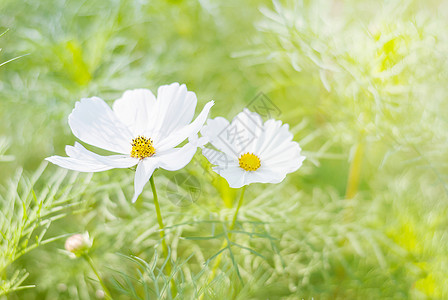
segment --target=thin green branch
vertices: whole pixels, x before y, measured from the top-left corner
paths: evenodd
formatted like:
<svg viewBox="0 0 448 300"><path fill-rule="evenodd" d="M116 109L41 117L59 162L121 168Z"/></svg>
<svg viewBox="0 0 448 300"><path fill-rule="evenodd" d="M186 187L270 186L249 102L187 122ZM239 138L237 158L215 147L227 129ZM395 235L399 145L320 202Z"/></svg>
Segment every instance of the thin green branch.
<svg viewBox="0 0 448 300"><path fill-rule="evenodd" d="M350 165L349 173L346 190L346 194L345 198L350 199L354 198L358 191L359 184L360 180L362 164L363 155L364 151L364 144L361 142L356 145L356 146L354 155Z"/></svg>
<svg viewBox="0 0 448 300"><path fill-rule="evenodd" d="M241 192L235 212L233 217L232 222L229 228L229 233L225 235L226 239L223 242L221 249L229 249L229 250L232 256L233 255L230 248L231 246L231 238L233 233L232 231L234 228L237 220L238 214L243 202L246 186L244 186L241 191ZM215 277L220 264L222 259L222 251L217 257L214 265L212 269L212 274L210 278L208 283L210 284L213 280ZM237 270L239 276L239 272L237 268Z"/></svg>
<svg viewBox="0 0 448 300"><path fill-rule="evenodd" d="M107 299L112 299L111 295L109 291L104 283L95 267L91 257L86 254L82 256L87 262L96 276L99 282L103 289Z"/></svg>
<svg viewBox="0 0 448 300"><path fill-rule="evenodd" d="M172 269L171 260L169 256L170 256L166 242L165 235L165 228L162 217L159 203L153 176L153 174L150 178L150 182L153 194L155 209L156 209L157 219L159 226L160 230L159 232L161 239L162 246L165 257L167 259L166 268L167 275L170 276ZM171 290L173 298L177 295L177 289L175 283L174 278L171 278Z"/></svg>

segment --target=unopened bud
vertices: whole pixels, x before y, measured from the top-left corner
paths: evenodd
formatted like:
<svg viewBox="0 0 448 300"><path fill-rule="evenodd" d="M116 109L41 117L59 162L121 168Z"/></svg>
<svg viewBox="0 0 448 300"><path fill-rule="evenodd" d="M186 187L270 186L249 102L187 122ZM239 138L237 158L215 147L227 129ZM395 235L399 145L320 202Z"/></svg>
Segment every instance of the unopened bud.
<svg viewBox="0 0 448 300"><path fill-rule="evenodd" d="M87 232L83 234L77 234L73 235L66 240L65 245L65 249L73 255L71 256L78 257L88 252L88 251L92 246L93 241L90 238L88 233Z"/></svg>

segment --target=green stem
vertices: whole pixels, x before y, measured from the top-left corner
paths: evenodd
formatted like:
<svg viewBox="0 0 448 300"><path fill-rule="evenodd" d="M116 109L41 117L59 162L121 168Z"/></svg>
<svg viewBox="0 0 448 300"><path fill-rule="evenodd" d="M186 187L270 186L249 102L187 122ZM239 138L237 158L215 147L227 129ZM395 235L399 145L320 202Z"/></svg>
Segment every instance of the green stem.
<svg viewBox="0 0 448 300"><path fill-rule="evenodd" d="M236 222L238 214L239 211L242 205L245 191L246 187L247 186L243 186L240 197L238 202L237 207L235 211L231 225L229 229L232 231L234 229ZM232 232L231 232L230 232L228 236L229 236L229 241L232 235Z"/></svg>
<svg viewBox="0 0 448 300"><path fill-rule="evenodd" d="M230 226L229 229L228 239L224 240L221 249L225 247L230 247L229 243L231 239L232 235L232 232L230 232L234 229L237 219L238 213L242 205L246 186L243 186L239 200ZM212 274L209 283L211 283L215 277L220 264L222 259L222 254L223 253L219 254L215 261L215 263L212 270Z"/></svg>
<svg viewBox="0 0 448 300"><path fill-rule="evenodd" d="M155 209L156 209L157 219L159 226L160 230L159 233L162 240L162 247L166 258L168 255L168 250L165 238L165 234L163 221L162 217L159 203L153 176L151 176L150 181L151 186L153 194Z"/></svg>
<svg viewBox="0 0 448 300"><path fill-rule="evenodd" d="M84 254L83 257L87 262L88 263L95 274L100 284L103 289L107 299L112 299L111 295L109 291L104 283L101 278L92 261L91 257L86 254Z"/></svg>
<svg viewBox="0 0 448 300"><path fill-rule="evenodd" d="M165 236L165 232L164 228L165 228L162 217L159 203L155 185L153 175L150 178L150 182L153 194L155 209L156 209L157 219L159 226L160 230L159 232L161 239L162 246L164 255L167 260L166 269L167 276L171 276L172 267L170 258L168 257L169 255L168 247L167 246ZM173 298L177 295L177 291L174 279L173 277L171 280L171 290Z"/></svg>
<svg viewBox="0 0 448 300"><path fill-rule="evenodd" d="M364 150L364 146L362 142L361 142L356 145L354 156L350 164L349 174L347 183L346 192L346 199L352 199L357 193L360 180L362 163L363 154Z"/></svg>

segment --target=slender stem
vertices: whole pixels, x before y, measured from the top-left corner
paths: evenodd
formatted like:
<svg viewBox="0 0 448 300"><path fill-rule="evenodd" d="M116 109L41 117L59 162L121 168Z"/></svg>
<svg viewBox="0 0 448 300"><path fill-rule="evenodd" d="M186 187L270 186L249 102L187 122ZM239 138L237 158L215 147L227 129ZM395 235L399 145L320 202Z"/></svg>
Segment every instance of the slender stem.
<svg viewBox="0 0 448 300"><path fill-rule="evenodd" d="M151 176L150 181L151 186L153 194L155 209L156 209L157 219L159 226L160 230L159 233L162 240L162 246L164 253L164 254L167 258L168 254L168 250L165 238L165 234L163 220L161 213L160 207L154 181L153 176Z"/></svg>
<svg viewBox="0 0 448 300"><path fill-rule="evenodd" d="M228 188L228 184L226 180L222 177L217 177L217 182L219 189L218 189L223 201L226 208L232 208L235 197L235 193L232 189Z"/></svg>
<svg viewBox="0 0 448 300"><path fill-rule="evenodd" d="M361 173L362 161L364 149L364 146L362 142L361 142L356 145L354 156L351 162L349 172L347 183L346 192L346 199L350 199L354 198L354 197L358 191L358 189Z"/></svg>
<svg viewBox="0 0 448 300"><path fill-rule="evenodd" d="M241 193L233 218L230 228L229 227L230 231L232 231L233 230L235 226L238 214L239 211L242 205L245 191L246 190L246 186L243 186L241 192ZM232 234L232 232L231 232L229 234L229 239L231 238Z"/></svg>
<svg viewBox="0 0 448 300"><path fill-rule="evenodd" d="M159 232L161 239L162 246L165 258L167 259L166 270L167 276L171 276L172 267L170 258L169 257L168 258L169 254L168 248L166 243L164 225L157 194L153 176L153 174L150 178L150 182L153 194L155 209L156 209L157 219L159 226L160 230ZM177 291L174 279L173 277L171 280L171 290L173 298L177 295Z"/></svg>
<svg viewBox="0 0 448 300"><path fill-rule="evenodd" d="M221 249L227 246L227 247L231 246L229 244L232 236L232 232L230 232L234 229L237 219L238 213L242 205L246 186L243 186L237 206L237 207L234 214L231 225L230 224L229 230L228 239L224 240L220 249ZM212 274L209 283L211 283L215 277L220 264L222 259L222 254L223 253L219 254L215 261L215 263L212 270Z"/></svg>
<svg viewBox="0 0 448 300"><path fill-rule="evenodd" d="M88 263L95 274L100 284L103 289L107 299L112 299L111 295L109 291L104 283L101 278L99 274L94 265L93 261L89 255L85 254L84 253L83 257Z"/></svg>

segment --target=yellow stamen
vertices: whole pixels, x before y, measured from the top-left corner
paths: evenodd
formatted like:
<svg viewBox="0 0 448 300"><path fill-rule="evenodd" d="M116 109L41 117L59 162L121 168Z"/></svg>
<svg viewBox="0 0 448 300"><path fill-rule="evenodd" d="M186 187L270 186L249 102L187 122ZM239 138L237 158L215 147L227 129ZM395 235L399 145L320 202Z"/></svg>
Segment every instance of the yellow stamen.
<svg viewBox="0 0 448 300"><path fill-rule="evenodd" d="M252 153L244 153L246 154L242 154L239 159L239 166L246 171L253 171L257 170L260 166L261 165L259 157L255 155Z"/></svg>
<svg viewBox="0 0 448 300"><path fill-rule="evenodd" d="M142 136L138 136L138 137L133 139L131 143L132 147L131 153L131 157L142 159L148 157L149 157L155 154L155 149L153 146L153 141L150 139Z"/></svg>

